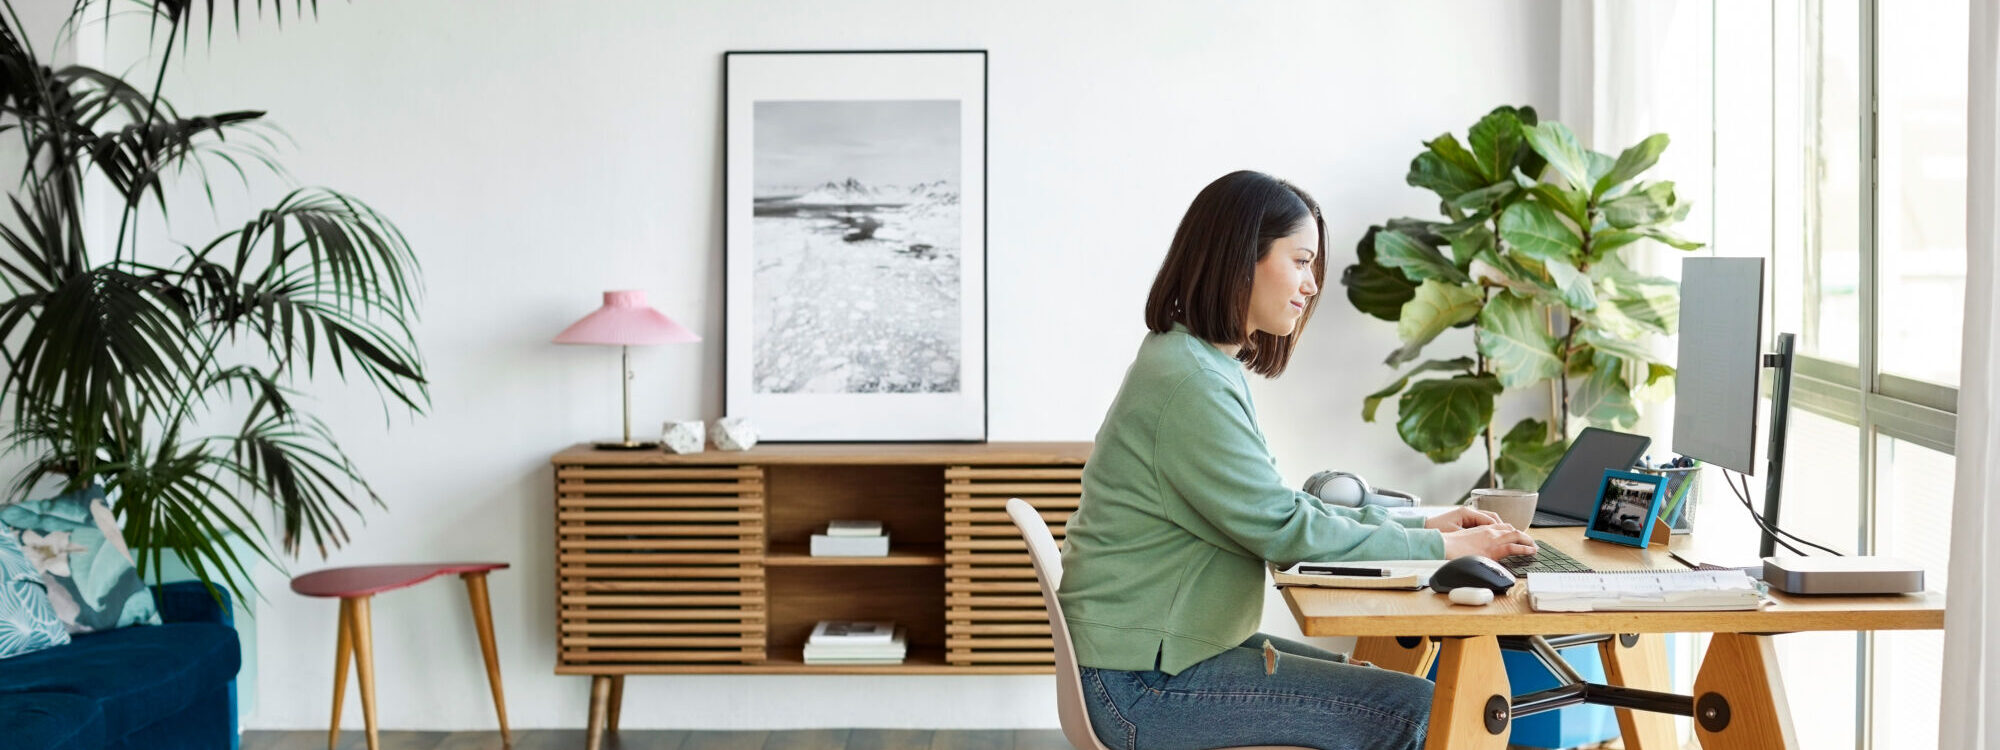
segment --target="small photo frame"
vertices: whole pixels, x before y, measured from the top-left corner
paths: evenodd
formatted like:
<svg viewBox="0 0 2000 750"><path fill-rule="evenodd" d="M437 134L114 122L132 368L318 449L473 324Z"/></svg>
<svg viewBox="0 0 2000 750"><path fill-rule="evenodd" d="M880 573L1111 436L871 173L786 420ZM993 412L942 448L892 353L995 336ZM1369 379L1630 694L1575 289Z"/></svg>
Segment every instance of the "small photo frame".
<svg viewBox="0 0 2000 750"><path fill-rule="evenodd" d="M1665 476L1606 469L1600 482L1594 514L1585 532L1587 538L1644 548L1650 542L1664 493Z"/></svg>

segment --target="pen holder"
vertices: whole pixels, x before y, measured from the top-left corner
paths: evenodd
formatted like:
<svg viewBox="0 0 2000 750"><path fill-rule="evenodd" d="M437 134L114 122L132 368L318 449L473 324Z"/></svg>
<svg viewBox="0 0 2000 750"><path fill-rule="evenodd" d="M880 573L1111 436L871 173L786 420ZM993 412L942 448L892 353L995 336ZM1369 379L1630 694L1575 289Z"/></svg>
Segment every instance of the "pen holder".
<svg viewBox="0 0 2000 750"><path fill-rule="evenodd" d="M1700 483L1702 463L1691 467L1667 468L1634 468L1637 473L1665 476L1665 494L1659 516L1672 529L1679 533L1687 533L1691 530L1697 505L1700 498Z"/></svg>

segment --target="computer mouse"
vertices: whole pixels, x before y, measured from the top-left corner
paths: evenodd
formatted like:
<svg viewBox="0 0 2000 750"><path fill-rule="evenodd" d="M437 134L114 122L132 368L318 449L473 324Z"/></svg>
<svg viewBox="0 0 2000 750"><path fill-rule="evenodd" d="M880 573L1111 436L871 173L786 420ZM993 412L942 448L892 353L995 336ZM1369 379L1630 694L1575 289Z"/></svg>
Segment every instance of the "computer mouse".
<svg viewBox="0 0 2000 750"><path fill-rule="evenodd" d="M1512 573L1490 558L1477 555L1467 555L1447 562L1431 575L1429 585L1435 592L1448 593L1454 589L1464 587L1476 587L1488 589L1496 594L1504 594L1516 584L1516 578Z"/></svg>

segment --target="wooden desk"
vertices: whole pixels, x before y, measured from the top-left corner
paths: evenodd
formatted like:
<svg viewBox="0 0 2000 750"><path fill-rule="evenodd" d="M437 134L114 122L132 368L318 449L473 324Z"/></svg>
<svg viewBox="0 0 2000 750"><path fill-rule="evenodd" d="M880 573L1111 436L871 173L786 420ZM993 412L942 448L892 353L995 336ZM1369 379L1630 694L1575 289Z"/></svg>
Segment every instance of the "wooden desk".
<svg viewBox="0 0 2000 750"><path fill-rule="evenodd" d="M1525 586L1519 586L1485 607L1456 606L1435 593L1296 588L1281 589L1304 634L1311 636L1360 636L1355 657L1421 675L1440 659L1427 748L1456 750L1505 749L1513 704L1499 650L1499 637L1588 633L1621 634L1599 644L1611 685L1652 690L1664 689L1667 676L1663 633L1714 632L1694 685L1693 708L1697 736L1705 750L1797 748L1770 637L1783 632L1816 631L1942 629L1945 599L1941 593L1875 597L1798 597L1772 592L1777 604L1761 611L1537 613L1530 609ZM1532 531L1594 569L1606 571L1682 567L1658 547L1643 550L1583 539L1581 527ZM1675 748L1671 716L1621 708L1617 711L1627 750ZM1670 545L1676 549L1694 548L1691 537L1676 537Z"/></svg>

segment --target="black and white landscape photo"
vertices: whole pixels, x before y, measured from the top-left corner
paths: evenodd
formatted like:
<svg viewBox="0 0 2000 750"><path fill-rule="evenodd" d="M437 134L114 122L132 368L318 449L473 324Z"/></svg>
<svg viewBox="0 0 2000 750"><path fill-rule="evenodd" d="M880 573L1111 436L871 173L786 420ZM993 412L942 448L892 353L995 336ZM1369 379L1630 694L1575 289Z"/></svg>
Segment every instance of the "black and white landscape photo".
<svg viewBox="0 0 2000 750"><path fill-rule="evenodd" d="M960 205L962 149L961 104L955 100L758 100L753 105L752 220L752 340L750 384L757 394L952 394L965 387L962 294L964 224Z"/></svg>

